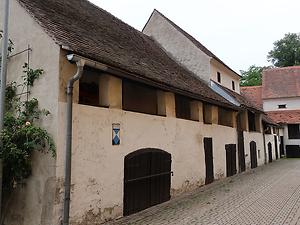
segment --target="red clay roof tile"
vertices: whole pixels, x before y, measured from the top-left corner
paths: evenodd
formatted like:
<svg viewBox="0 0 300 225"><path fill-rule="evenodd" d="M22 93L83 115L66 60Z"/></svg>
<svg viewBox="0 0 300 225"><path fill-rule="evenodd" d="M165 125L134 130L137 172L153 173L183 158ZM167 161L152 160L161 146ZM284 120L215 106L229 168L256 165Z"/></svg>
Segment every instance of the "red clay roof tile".
<svg viewBox="0 0 300 225"><path fill-rule="evenodd" d="M158 83L166 87L171 87L175 90L183 91L188 96L214 104L236 109L236 107L214 92L206 83L184 68L180 66L163 51L150 37L135 29L120 20L104 10L94 5L86 0L18 0L22 5L54 40L58 44L62 46L66 46L73 52L80 55L109 65L133 74L136 79L145 80L154 83Z"/></svg>
<svg viewBox="0 0 300 225"><path fill-rule="evenodd" d="M247 87L242 87L240 88L241 94L242 95L248 99L251 102L257 106L257 107L262 109L263 108L262 95L262 86L249 86Z"/></svg>
<svg viewBox="0 0 300 225"><path fill-rule="evenodd" d="M292 67L276 68L264 70L263 72L262 85L263 89L262 94L262 98L265 99L277 98L292 97L300 96L300 66L294 66Z"/></svg>
<svg viewBox="0 0 300 225"><path fill-rule="evenodd" d="M291 124L300 123L300 110L281 110L279 111L274 111L266 112L268 116L269 117L274 121L277 123L286 124Z"/></svg>

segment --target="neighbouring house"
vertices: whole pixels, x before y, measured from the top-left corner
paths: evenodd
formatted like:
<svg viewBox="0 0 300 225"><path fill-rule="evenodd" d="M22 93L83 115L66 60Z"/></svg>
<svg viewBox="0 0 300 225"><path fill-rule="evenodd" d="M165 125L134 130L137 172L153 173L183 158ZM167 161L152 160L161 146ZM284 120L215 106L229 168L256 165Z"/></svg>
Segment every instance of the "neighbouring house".
<svg viewBox="0 0 300 225"><path fill-rule="evenodd" d="M247 97L252 99L257 104L261 105L268 116L270 118L276 123L281 125L281 129L279 129L280 141L280 154L289 157L300 157L300 85L300 66L292 66L294 67L275 68L264 70L262 80L262 86L248 87L243 87L242 91Z"/></svg>
<svg viewBox="0 0 300 225"><path fill-rule="evenodd" d="M263 112L263 108L252 103L244 96L240 94L240 75L233 70L228 66L224 62L197 40L157 10L154 10L143 29L143 32L152 38L175 60L181 65L199 77L204 81L209 84L214 91L236 106L241 107L237 115L238 121L237 125L238 133L238 147L239 169L242 173L247 168L253 168L268 161L267 158L278 159L278 143L276 144L277 134L272 134L271 138L272 152L268 152L265 142L265 133L264 135L262 124L272 127L277 127L276 123L272 122ZM222 118L222 110L219 111L220 118Z"/></svg>
<svg viewBox="0 0 300 225"><path fill-rule="evenodd" d="M30 225L34 224L49 225L60 225L62 217L66 139L66 89L68 80L72 78L78 69L77 60L84 64L83 74L79 81L75 83L73 91L73 107L72 170L70 224L75 225L98 224L107 220L131 214L160 203L167 201L174 196L212 182L216 179L234 175L238 170L243 171L241 161L251 162L248 167L255 167L264 161L262 142L262 111L239 101L235 104L227 97L219 94L210 87L211 73L211 57L205 53L197 52L200 58L193 58L195 64L183 64L168 54L154 39L131 27L104 10L85 0L43 0L11 0L9 34L14 44L14 53L20 53L10 58L8 65L8 82L21 80L23 62L29 62L32 68L41 68L46 72L37 82L29 94L39 99L42 108L50 110L51 116L40 123L53 135L57 149L57 154L55 159L48 155L37 153L33 155L33 168L32 175L22 187L17 187L10 203L6 220L6 224ZM239 94L239 75L219 60L213 59L215 67L221 74L221 84ZM245 147L238 140L240 129L247 133L244 140ZM246 148L246 155L237 154L239 148ZM191 46L186 55L194 53L195 49ZM243 117L237 120L239 112L243 112ZM225 77L223 70L227 71L229 77ZM204 79L201 74L208 76Z"/></svg>
<svg viewBox="0 0 300 225"><path fill-rule="evenodd" d="M155 9L152 13L143 29L143 33L147 34L160 44L169 54L172 57L180 64L185 67L203 80L209 84L212 80L238 93L240 92L240 75L233 70L220 59L197 40L161 13Z"/></svg>

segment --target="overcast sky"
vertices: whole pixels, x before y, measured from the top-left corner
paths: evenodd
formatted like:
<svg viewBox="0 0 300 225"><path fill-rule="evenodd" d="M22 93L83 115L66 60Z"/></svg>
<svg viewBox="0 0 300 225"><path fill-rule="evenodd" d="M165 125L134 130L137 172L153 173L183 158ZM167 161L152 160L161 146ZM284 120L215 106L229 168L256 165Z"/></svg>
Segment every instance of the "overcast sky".
<svg viewBox="0 0 300 225"><path fill-rule="evenodd" d="M287 32L300 33L300 0L195 0L96 0L89 0L135 28L141 30L147 21L154 8L158 10L198 40L221 59L229 66L236 71L245 70L251 65L255 65L262 66L271 64L267 60L267 53L272 49L274 41L282 38Z"/></svg>

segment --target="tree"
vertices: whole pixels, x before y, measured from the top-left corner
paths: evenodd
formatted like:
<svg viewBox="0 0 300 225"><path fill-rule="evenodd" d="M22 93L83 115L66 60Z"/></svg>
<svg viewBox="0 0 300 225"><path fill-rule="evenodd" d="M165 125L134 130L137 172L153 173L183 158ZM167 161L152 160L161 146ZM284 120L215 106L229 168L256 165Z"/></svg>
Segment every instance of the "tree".
<svg viewBox="0 0 300 225"><path fill-rule="evenodd" d="M262 81L262 72L265 67L263 67L252 65L252 67L251 65L247 71L240 70L242 76L240 84L242 86L254 86L261 85Z"/></svg>
<svg viewBox="0 0 300 225"><path fill-rule="evenodd" d="M273 65L277 67L284 67L291 66L300 65L300 34L292 33L287 33L289 34L285 34L284 38L283 38L279 40L274 43L274 49L269 52L267 57L270 62L272 62Z"/></svg>

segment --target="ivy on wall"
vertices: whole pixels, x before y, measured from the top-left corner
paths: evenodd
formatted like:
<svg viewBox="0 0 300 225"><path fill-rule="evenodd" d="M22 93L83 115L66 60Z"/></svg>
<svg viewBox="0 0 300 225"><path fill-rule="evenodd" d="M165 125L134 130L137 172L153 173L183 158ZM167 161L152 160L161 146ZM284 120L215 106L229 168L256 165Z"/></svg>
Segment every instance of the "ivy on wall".
<svg viewBox="0 0 300 225"><path fill-rule="evenodd" d="M42 69L32 69L25 63L23 67L23 83L19 84L15 82L10 83L6 85L5 105L4 128L0 135L3 145L3 146L0 150L0 157L3 161L3 191L10 192L31 175L32 167L32 155L34 151L37 151L45 153L51 153L54 158L56 149L53 139L46 130L40 127L40 121L51 113L48 110L40 109L38 100L35 98L29 98L24 97L24 90L29 90L37 79L45 73ZM10 41L9 53L13 50L13 43Z"/></svg>

